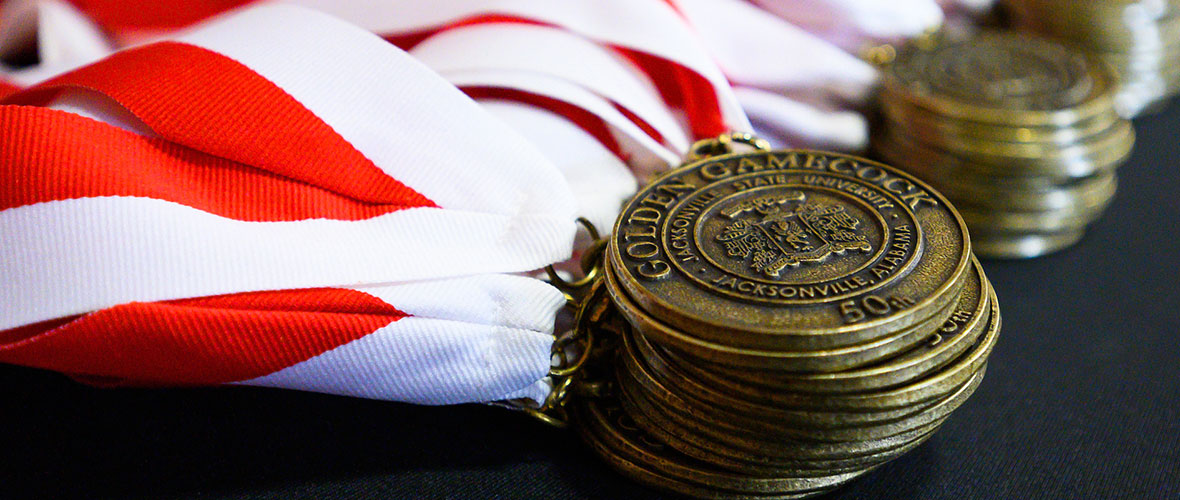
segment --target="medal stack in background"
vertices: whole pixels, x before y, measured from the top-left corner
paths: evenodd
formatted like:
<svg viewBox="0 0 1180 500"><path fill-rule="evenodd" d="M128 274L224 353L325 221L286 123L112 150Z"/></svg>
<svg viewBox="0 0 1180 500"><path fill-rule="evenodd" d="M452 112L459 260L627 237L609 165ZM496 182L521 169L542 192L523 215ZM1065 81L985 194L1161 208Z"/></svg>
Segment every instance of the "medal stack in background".
<svg viewBox="0 0 1180 500"><path fill-rule="evenodd" d="M1000 316L995 293L972 254L961 219L941 200L919 209L879 200L880 216L863 217L826 188L767 187L763 182L845 182L845 192L871 197L872 185L801 169L743 176L732 183L685 180L712 176L742 160L724 159L674 171L643 190L625 209L608 248L602 285L621 319L615 355L600 364L614 388L611 397L580 399L574 410L580 432L592 448L623 473L648 484L700 498L799 498L823 493L909 451L926 440L971 395L983 378L987 357L999 336ZM787 289L831 281L826 297L763 306L731 297L727 277L749 271L731 290L757 292L758 273L733 266L735 253L720 250L715 223L750 229L744 237L749 245L772 241L775 228L792 227L792 214L804 214L809 228L842 226L849 231L790 236L774 245L790 248L791 237L856 243L796 247L813 253L771 280L778 296L792 295ZM668 195L695 183L699 196L682 196L663 220L677 221L703 213L688 233L676 232L681 222L663 224L666 249L675 251L684 236L699 243L701 260L678 256L690 265L678 273L655 261L642 224L627 227L626 220L655 220L654 201L671 206ZM808 164L830 163L885 186L920 186L919 181L863 160L829 154ZM887 225L918 236L896 233L880 240L855 238ZM713 279L707 260L727 269ZM766 232L754 228L759 219Z"/></svg>
<svg viewBox="0 0 1180 500"><path fill-rule="evenodd" d="M873 150L885 161L914 173L950 198L970 227L975 253L987 257L1021 258L1038 256L1066 248L1081 239L1087 226L1101 215L1116 193L1116 168L1130 155L1134 142L1133 127L1116 112L1113 77L1105 67L1056 43L1014 34L983 33L962 41L944 41L935 37L906 47L883 70L883 81L879 99L881 115L873 140Z"/></svg>
<svg viewBox="0 0 1180 500"><path fill-rule="evenodd" d="M1015 27L1053 38L1076 47L1108 63L1120 77L1117 105L1124 116L1132 117L1159 108L1163 101L1180 91L1180 2L1173 0L1005 0L1004 5Z"/></svg>

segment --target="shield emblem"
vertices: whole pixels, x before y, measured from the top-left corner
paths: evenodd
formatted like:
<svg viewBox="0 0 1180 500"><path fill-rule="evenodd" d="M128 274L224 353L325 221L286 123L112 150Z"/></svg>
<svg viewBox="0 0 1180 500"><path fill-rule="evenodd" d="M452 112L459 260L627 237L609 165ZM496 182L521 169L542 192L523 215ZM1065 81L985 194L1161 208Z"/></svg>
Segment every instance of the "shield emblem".
<svg viewBox="0 0 1180 500"><path fill-rule="evenodd" d="M722 212L723 217L734 220L715 238L724 245L728 257L750 261L750 268L769 277L778 278L783 270L807 262L821 262L833 254L842 254L849 251L869 252L873 249L864 236L856 232L861 222L840 205L807 202L805 193L792 191L781 195L766 196L743 201Z"/></svg>

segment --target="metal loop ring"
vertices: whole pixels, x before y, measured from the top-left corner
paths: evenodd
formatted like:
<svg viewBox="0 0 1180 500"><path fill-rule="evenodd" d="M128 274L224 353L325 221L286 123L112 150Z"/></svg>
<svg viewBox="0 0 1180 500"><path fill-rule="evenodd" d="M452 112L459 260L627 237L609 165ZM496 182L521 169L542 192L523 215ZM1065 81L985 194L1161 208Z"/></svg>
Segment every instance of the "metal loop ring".
<svg viewBox="0 0 1180 500"><path fill-rule="evenodd" d="M585 274L582 278L571 281L567 281L559 275L553 265L546 266L544 269L551 283L565 294L567 301L572 303L572 296L569 292L580 290L590 285L599 277L600 271L598 266L594 264L598 257L593 257L588 261L584 259L581 264ZM586 229L593 242L586 253L593 252L600 255L605 245L605 240L602 240L601 235L593 223L584 217L579 217L575 221Z"/></svg>
<svg viewBox="0 0 1180 500"><path fill-rule="evenodd" d="M734 144L744 144L761 151L766 151L771 149L770 143L750 133L738 132L731 132L716 137L695 142L690 148L687 158L691 161L732 153Z"/></svg>
<svg viewBox="0 0 1180 500"><path fill-rule="evenodd" d="M595 225L585 217L578 217L576 220L577 223L584 227L587 231L590 237L593 241L597 241L601 239L601 235Z"/></svg>
<svg viewBox="0 0 1180 500"><path fill-rule="evenodd" d="M550 375L556 377L568 377L580 370L591 357L594 340L594 329L591 324L591 319L587 311L591 308L588 306L600 298L604 289L599 280L590 294L579 306L575 314L574 325L574 334L570 339L584 339L584 348L575 361L571 365L555 367L550 370ZM564 350L568 344L564 341L555 341L554 348ZM558 347L559 342L563 345Z"/></svg>
<svg viewBox="0 0 1180 500"><path fill-rule="evenodd" d="M541 410L532 408L523 407L519 409L529 415L551 426L558 428L566 428L569 424L564 418L564 412L558 415L551 414Z"/></svg>
<svg viewBox="0 0 1180 500"><path fill-rule="evenodd" d="M597 267L591 268L589 272L581 278L573 281L566 281L558 275L554 267L551 265L544 268L551 283L560 290L565 291L571 291L580 289L590 285L598 278L599 270ZM576 301L569 293L565 293L568 302Z"/></svg>
<svg viewBox="0 0 1180 500"><path fill-rule="evenodd" d="M880 68L891 64L896 60L897 54L897 50L892 44L883 44L868 47L863 50L861 54L861 59L876 67Z"/></svg>

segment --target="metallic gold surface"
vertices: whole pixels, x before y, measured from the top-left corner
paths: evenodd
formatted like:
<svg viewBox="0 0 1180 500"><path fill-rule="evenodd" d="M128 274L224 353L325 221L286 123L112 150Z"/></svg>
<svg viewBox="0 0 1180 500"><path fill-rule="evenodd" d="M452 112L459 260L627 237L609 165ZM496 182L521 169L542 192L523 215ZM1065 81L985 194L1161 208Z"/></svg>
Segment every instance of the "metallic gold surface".
<svg viewBox="0 0 1180 500"><path fill-rule="evenodd" d="M1111 79L1088 62L1086 58L1057 44L1011 34L983 33L968 40L943 40L928 49L912 45L899 52L897 59L883 70L882 99L895 99L942 116L965 121L1030 126L1071 126L1106 112L1112 104Z"/></svg>
<svg viewBox="0 0 1180 500"><path fill-rule="evenodd" d="M610 398L587 399L576 405L577 426L585 442L609 464L624 474L648 485L698 498L709 499L797 499L817 495L838 484L863 473L853 473L846 477L837 475L835 479L793 480L791 485L800 488L787 488L774 478L761 478L725 471L678 452L650 436L637 426L623 410L617 401Z"/></svg>
<svg viewBox="0 0 1180 500"><path fill-rule="evenodd" d="M885 338L946 308L955 298L968 268L970 251L965 226L945 198L911 176L884 165L846 155L806 151L791 151L724 155L689 164L654 181L624 207L606 254L621 286L644 312L708 345L757 350L812 350L853 346Z"/></svg>
<svg viewBox="0 0 1180 500"><path fill-rule="evenodd" d="M994 257L1034 257L1075 243L1088 224L1099 218L1116 193L1117 181L1114 170L1129 157L1136 139L1131 124L1118 116L1115 80L1106 65L1056 43L1016 33L985 33L961 40L938 38L935 44L914 44L899 51L895 61L884 68L884 87L879 96L881 118L873 134L872 149L877 156L915 174L946 194L956 205L971 230L976 254ZM1115 15L1130 10L1095 6L1104 2L1082 4L1071 0L1063 3L1062 16Z"/></svg>
<svg viewBox="0 0 1180 500"><path fill-rule="evenodd" d="M882 164L846 155L811 151L766 151L762 142L747 136L725 136L693 146L695 161L657 178L627 204L606 244L601 263L582 266L596 272L578 311L591 311L593 331L579 360L568 414L589 446L620 472L648 485L700 498L800 498L821 494L921 445L979 386L1000 328L998 301L971 250L964 220L943 196L913 177ZM736 143L754 147L756 152L732 153Z"/></svg>
<svg viewBox="0 0 1180 500"><path fill-rule="evenodd" d="M677 413L669 407L647 400L635 398L628 393L624 397L624 407L635 416L637 423L663 442L686 454L734 471L762 474L801 476L818 476L862 470L873 467L897 456L917 441L929 435L942 421L936 421L924 426L878 439L839 443L792 441L734 433L732 426L718 425L721 420L704 420Z"/></svg>
<svg viewBox="0 0 1180 500"><path fill-rule="evenodd" d="M930 179L931 185L937 185L940 191L958 200L969 200L966 205L998 210L1025 211L1047 211L1065 209L1076 206L1099 207L1114 197L1118 183L1117 178L1113 172L1103 171L1094 175L1060 183L984 183L967 176L963 176L958 172L932 173L935 177Z"/></svg>
<svg viewBox="0 0 1180 500"><path fill-rule="evenodd" d="M848 393L882 389L902 385L907 381L917 379L943 366L969 349L987 328L990 314L990 285L983 276L982 267L974 261L974 268L952 313L929 337L908 351L880 363L845 371L830 373L798 374L779 374L775 376L718 366L707 370L699 369L697 365L684 365L685 369L695 377L714 385L736 382L734 391L745 397L760 401L764 397L757 392L743 391L746 386L782 391L813 393Z"/></svg>
<svg viewBox="0 0 1180 500"><path fill-rule="evenodd" d="M1017 29L1042 35L1071 45L1106 62L1119 77L1116 99L1120 112L1129 117L1152 111L1165 99L1175 95L1177 91L1176 65L1180 60L1180 7L1173 2L1150 1L1070 0L1004 0L1003 4Z"/></svg>
<svg viewBox="0 0 1180 500"><path fill-rule="evenodd" d="M1024 233L1047 233L1083 229L1090 223L1101 215L1106 206L1106 202L1094 207L1072 207L1060 210L1031 212L1001 211L976 211L969 207L964 208L961 212L965 220L974 227L980 228L982 234L1001 232L1017 234Z"/></svg>
<svg viewBox="0 0 1180 500"><path fill-rule="evenodd" d="M829 372L861 366L906 350L922 341L951 314L950 301L932 316L890 336L864 344L825 350L809 351L780 350L776 351L736 348L708 342L681 331L645 313L617 283L614 274L606 276L608 285L607 289L620 313L642 334L678 351L688 353L697 359L712 363L724 364L747 369L796 372ZM614 265L608 263L607 268L612 270Z"/></svg>
<svg viewBox="0 0 1180 500"><path fill-rule="evenodd" d="M874 137L874 150L894 160L904 160L904 168L927 171L959 172L998 179L1012 179L1019 183L1025 183L1046 180L1056 183L1067 182L1106 171L1112 171L1127 159L1133 147L1133 129L1120 127L1121 134L1110 137L1102 146L1093 148L1073 147L1063 153L1038 157L1010 157L976 154L970 151L963 152L938 148L929 145L896 129L886 126L886 130L878 132Z"/></svg>
<svg viewBox="0 0 1180 500"><path fill-rule="evenodd" d="M899 100L884 99L880 102L887 119L898 121L898 125L912 129L914 134L927 137L960 137L986 141L1020 143L1043 143L1071 145L1108 129L1121 119L1114 110L1096 115L1090 119L1067 125L1024 126L1007 123L989 123L952 119L927 110L909 105Z"/></svg>
<svg viewBox="0 0 1180 500"><path fill-rule="evenodd" d="M988 255L998 258L1017 259L1050 254L1071 246L1080 240L1085 234L1084 230L1072 230L1059 233L1039 234L1014 234L1008 233L984 234L977 242L977 246Z"/></svg>
<svg viewBox="0 0 1180 500"><path fill-rule="evenodd" d="M939 137L929 134L915 134L915 129L910 129L906 132L918 142L926 146L947 151L958 157L984 164L1006 164L1053 163L1062 162L1072 158L1095 158L1094 163L1103 164L1102 158L1122 158L1129 152L1134 141L1134 132L1130 123L1119 119L1107 129L1083 138L1071 144L1020 142L998 142L951 135ZM900 126L891 129L898 130Z"/></svg>
<svg viewBox="0 0 1180 500"><path fill-rule="evenodd" d="M654 373L662 367L657 364L647 365L633 356L643 350L632 348L632 357L625 357L623 361L632 384L633 394L657 402L673 414L682 408L700 408L700 411L684 412L685 416L703 424L696 432L708 435L724 435L734 440L755 444L753 449L772 456L797 457L799 453L816 450L806 443L831 443L827 450L836 450L839 454L857 455L865 453L865 442L887 438L925 426L946 415L948 404L952 404L963 385L956 386L947 394L914 408L906 407L875 412L821 411L758 404L726 396L720 392L713 392L709 400L695 400L706 404L695 404L679 385L661 384L660 380L671 382L671 377L658 378ZM780 445L778 453L766 453L776 445ZM672 402L691 403L686 406L666 403Z"/></svg>

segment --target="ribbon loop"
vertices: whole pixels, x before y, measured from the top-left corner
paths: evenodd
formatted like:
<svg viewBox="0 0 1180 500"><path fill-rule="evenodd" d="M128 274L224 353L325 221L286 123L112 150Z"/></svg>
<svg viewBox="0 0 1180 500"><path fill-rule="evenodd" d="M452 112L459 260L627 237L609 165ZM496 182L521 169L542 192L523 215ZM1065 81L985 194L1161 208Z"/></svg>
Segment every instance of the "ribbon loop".
<svg viewBox="0 0 1180 500"><path fill-rule="evenodd" d="M423 65L381 39L332 18L298 7L268 6L247 10L169 41L138 47L8 97L0 112L0 242L0 361L56 370L93 383L120 385L185 385L236 384L282 387L431 404L545 397L554 317L564 300L559 291L537 280L501 274L527 272L570 257L575 230L572 194L557 169L535 147Z"/></svg>

